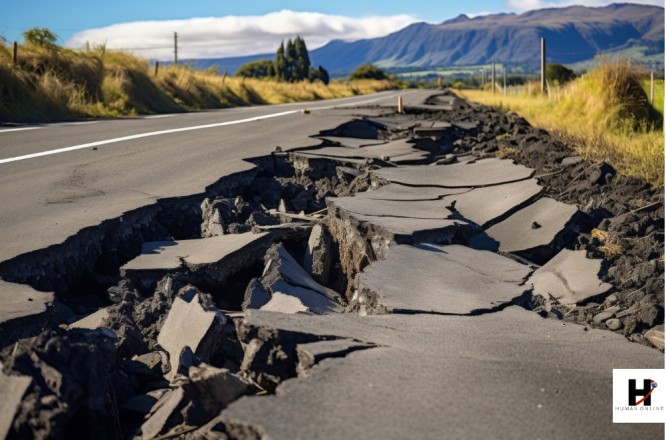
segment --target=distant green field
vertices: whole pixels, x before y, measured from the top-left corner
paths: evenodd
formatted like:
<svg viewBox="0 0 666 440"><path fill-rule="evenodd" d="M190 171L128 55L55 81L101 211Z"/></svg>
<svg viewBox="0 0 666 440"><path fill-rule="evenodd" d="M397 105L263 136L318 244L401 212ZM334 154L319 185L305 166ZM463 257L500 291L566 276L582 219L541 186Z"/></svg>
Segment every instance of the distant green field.
<svg viewBox="0 0 666 440"><path fill-rule="evenodd" d="M599 63L606 61L629 60L642 66L647 69L654 68L658 70L662 70L664 63L664 53L647 55L647 47L641 46L636 46L627 49L601 54L593 59L567 65L570 68L577 72L593 70Z"/></svg>
<svg viewBox="0 0 666 440"><path fill-rule="evenodd" d="M654 95L655 93L653 107L664 117L664 95L665 91L664 80L655 80ZM642 82L643 89L649 98L650 92L650 80L646 80Z"/></svg>

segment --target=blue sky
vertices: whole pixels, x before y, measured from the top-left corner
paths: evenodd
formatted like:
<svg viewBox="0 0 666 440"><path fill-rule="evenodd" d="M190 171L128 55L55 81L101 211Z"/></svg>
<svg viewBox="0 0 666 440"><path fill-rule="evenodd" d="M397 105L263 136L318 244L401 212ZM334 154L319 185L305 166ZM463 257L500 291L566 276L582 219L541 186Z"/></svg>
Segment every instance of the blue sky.
<svg viewBox="0 0 666 440"><path fill-rule="evenodd" d="M82 47L87 42L91 44L106 43L108 48L130 49L145 57L166 59L170 57L173 32L179 32L180 48L182 58L233 56L273 51L277 41L298 33L303 35L311 48L316 48L335 38L351 40L381 36L397 30L415 21L440 22L461 14L482 14L498 12L522 12L535 8L579 4L602 6L613 2L604 0L485 0L458 2L439 0L384 0L380 2L341 0L321 2L294 0L280 1L164 0L119 0L111 2L35 0L7 1L0 15L0 34L8 40L21 40L21 32L32 27L47 27L58 34L62 44L72 47ZM632 2L664 5L663 0L637 0Z"/></svg>

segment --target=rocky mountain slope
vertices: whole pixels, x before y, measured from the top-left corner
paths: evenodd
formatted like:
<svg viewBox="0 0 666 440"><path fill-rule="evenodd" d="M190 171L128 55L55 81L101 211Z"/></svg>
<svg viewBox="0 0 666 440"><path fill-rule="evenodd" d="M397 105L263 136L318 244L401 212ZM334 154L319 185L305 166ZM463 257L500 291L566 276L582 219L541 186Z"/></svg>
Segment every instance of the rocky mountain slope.
<svg viewBox="0 0 666 440"><path fill-rule="evenodd" d="M574 63L591 59L600 53L640 48L644 54L664 53L664 8L654 6L633 4L614 4L598 8L579 6L535 10L520 14L495 14L471 18L464 15L439 24L417 23L384 37L354 41L335 40L310 53L314 65L321 64L334 73L348 73L363 63L372 63L388 67L434 67L476 65L492 62L535 65L540 57L540 37L547 38L549 62ZM231 73L246 62L262 58L272 58L272 54L233 58L195 61L202 67L215 65Z"/></svg>

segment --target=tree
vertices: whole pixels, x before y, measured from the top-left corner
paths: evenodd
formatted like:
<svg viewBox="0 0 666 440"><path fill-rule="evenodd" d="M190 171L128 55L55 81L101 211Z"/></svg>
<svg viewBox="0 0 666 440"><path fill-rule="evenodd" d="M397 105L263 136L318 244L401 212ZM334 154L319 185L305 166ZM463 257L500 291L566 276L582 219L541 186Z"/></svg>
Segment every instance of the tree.
<svg viewBox="0 0 666 440"><path fill-rule="evenodd" d="M24 32L23 31L24 42L29 45L51 49L56 49L57 47L56 43L58 36L46 28L32 28Z"/></svg>
<svg viewBox="0 0 666 440"><path fill-rule="evenodd" d="M271 77L274 70L273 63L269 58L264 60L259 60L247 63L242 66L236 71L235 76L241 77L262 78Z"/></svg>
<svg viewBox="0 0 666 440"><path fill-rule="evenodd" d="M299 81L303 80L308 79L310 70L310 61L308 51L305 42L301 36L297 36L294 42L295 62L292 76L294 81Z"/></svg>
<svg viewBox="0 0 666 440"><path fill-rule="evenodd" d="M285 51L286 67L285 79L290 82L294 81L294 76L296 67L297 57L294 44L290 38L287 43Z"/></svg>
<svg viewBox="0 0 666 440"><path fill-rule="evenodd" d="M546 69L546 77L548 81L555 82L559 84L563 84L572 80L576 77L575 73L570 69L560 64L547 64Z"/></svg>
<svg viewBox="0 0 666 440"><path fill-rule="evenodd" d="M286 66L285 53L284 42L282 41L277 51L275 60L274 65L275 76L278 81L284 81L286 78Z"/></svg>
<svg viewBox="0 0 666 440"><path fill-rule="evenodd" d="M360 66L351 74L349 78L350 80L365 79L372 79L383 80L389 78L387 74L381 69L371 64L365 64Z"/></svg>
<svg viewBox="0 0 666 440"><path fill-rule="evenodd" d="M328 85L330 80L328 72L320 65L318 69L310 68L309 71L309 79L311 83L318 80L323 82L326 85Z"/></svg>
<svg viewBox="0 0 666 440"><path fill-rule="evenodd" d="M266 65L266 76L274 77L277 81L284 81L295 82L307 80L311 82L319 80L325 84L329 84L329 73L321 66L316 69L311 67L311 63L305 40L300 36L296 36L295 40L289 39L285 45L283 40L276 53L276 56L272 66Z"/></svg>

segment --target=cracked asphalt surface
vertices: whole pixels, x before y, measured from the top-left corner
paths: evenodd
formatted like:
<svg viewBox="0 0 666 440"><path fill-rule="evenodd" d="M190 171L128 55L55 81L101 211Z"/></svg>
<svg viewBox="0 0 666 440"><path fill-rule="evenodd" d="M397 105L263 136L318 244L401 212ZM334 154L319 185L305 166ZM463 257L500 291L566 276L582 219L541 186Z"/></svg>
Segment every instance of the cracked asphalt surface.
<svg viewBox="0 0 666 440"><path fill-rule="evenodd" d="M602 262L581 250L567 251L565 241L586 227L578 206L546 198L532 168L495 157L453 154L448 141L440 142L449 130L477 130L474 123L401 123L400 117L382 118L379 109L331 108L335 103L324 102L74 125L55 125L33 130L0 132L4 159L19 155L16 145L26 142L22 155L116 138L112 143L1 164L1 197L11 201L0 209L0 226L7 239L0 261L63 242L83 229L160 199L203 193L224 176L242 182L202 201L183 203L185 226L156 217L138 221L142 234L100 235L101 249L115 248L111 240L143 241L131 260L122 262L104 307L82 304L78 311L97 309L76 317L40 304L34 316L48 315L47 329L36 339L16 337L16 347L4 347L0 388L10 395L0 412L18 411L16 423L0 419L0 434L19 435L41 427L53 438L72 431L71 420L84 419L109 438L155 438L163 435L193 438L339 439L467 438L480 439L663 438L664 424L612 424L612 373L614 368L664 368L661 352L629 341L621 334L542 317L530 310L535 270L541 273L540 289L550 295L553 276L584 301L607 290L596 273L572 274L578 265L597 269ZM373 116L371 123L398 138L424 127L429 137L366 145L362 139L342 136L345 131L368 130L358 115ZM433 91L400 92L414 109L448 111L455 99L443 95L437 104L428 103ZM338 105L393 105L397 91L337 101ZM340 136L329 136L323 149L301 149L321 142L309 136L335 128ZM247 120L303 107L311 109L256 121ZM198 237L172 238L193 226ZM77 413L62 416L51 400ZM536 263L562 260L554 269ZM214 121L247 121L211 127ZM239 299L234 283L243 286L245 296ZM81 379L79 395L70 390ZM73 292L56 291L56 300ZM70 246L84 258L87 250ZM112 395L114 403L97 404ZM241 160L263 156L253 164ZM64 384L50 395L53 383ZM79 139L68 138L79 129Z"/></svg>

